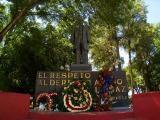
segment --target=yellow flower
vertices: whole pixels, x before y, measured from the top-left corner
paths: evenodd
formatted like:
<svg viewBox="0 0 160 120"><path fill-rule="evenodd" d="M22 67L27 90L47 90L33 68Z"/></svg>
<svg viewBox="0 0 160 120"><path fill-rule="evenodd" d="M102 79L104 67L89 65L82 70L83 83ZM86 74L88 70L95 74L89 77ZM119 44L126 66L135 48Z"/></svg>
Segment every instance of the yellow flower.
<svg viewBox="0 0 160 120"><path fill-rule="evenodd" d="M112 71L112 68L109 68L109 71Z"/></svg>
<svg viewBox="0 0 160 120"><path fill-rule="evenodd" d="M66 87L64 87L65 92L68 88Z"/></svg>
<svg viewBox="0 0 160 120"><path fill-rule="evenodd" d="M76 89L73 90L75 91L73 92L78 93L78 90Z"/></svg>
<svg viewBox="0 0 160 120"><path fill-rule="evenodd" d="M84 85L86 85L85 81L83 84Z"/></svg>

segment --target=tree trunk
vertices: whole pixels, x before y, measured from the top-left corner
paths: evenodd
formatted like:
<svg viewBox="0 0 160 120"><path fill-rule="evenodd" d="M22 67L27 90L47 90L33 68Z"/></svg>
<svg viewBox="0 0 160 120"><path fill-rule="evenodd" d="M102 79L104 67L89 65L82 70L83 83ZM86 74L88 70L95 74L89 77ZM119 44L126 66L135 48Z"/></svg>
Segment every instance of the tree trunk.
<svg viewBox="0 0 160 120"><path fill-rule="evenodd" d="M118 69L119 71L122 70L120 58L119 45L119 38L117 36L117 31L115 30L113 30L112 35L112 40L115 42L116 46L116 58L118 62L118 64L116 66L118 65Z"/></svg>
<svg viewBox="0 0 160 120"><path fill-rule="evenodd" d="M132 68L131 55L131 47L130 43L131 45L131 41L132 40L128 39L128 43L129 51L128 50L129 54L129 70L130 76L131 84L132 96L134 94L134 90L133 77Z"/></svg>
<svg viewBox="0 0 160 120"><path fill-rule="evenodd" d="M148 64L147 66L146 64L146 68L143 70L145 71L144 74L144 78L147 89L147 91L153 91L155 89L152 88L151 77L151 71Z"/></svg>
<svg viewBox="0 0 160 120"><path fill-rule="evenodd" d="M24 7L18 15L13 19L11 21L0 33L0 42L2 42L3 38L9 30L11 30L20 19L28 12L28 10L30 7L31 6L39 1L37 0L32 0L30 4Z"/></svg>
<svg viewBox="0 0 160 120"><path fill-rule="evenodd" d="M119 45L119 40L116 36L116 50L118 63L118 69L119 71L122 70L120 58Z"/></svg>

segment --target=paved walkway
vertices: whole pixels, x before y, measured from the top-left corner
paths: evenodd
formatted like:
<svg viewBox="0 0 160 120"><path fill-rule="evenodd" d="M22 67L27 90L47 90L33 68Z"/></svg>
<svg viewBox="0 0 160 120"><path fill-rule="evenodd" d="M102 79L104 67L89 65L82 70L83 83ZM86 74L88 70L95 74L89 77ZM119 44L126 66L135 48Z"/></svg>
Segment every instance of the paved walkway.
<svg viewBox="0 0 160 120"><path fill-rule="evenodd" d="M122 112L129 112L133 111L132 108L128 107L113 107L111 111Z"/></svg>

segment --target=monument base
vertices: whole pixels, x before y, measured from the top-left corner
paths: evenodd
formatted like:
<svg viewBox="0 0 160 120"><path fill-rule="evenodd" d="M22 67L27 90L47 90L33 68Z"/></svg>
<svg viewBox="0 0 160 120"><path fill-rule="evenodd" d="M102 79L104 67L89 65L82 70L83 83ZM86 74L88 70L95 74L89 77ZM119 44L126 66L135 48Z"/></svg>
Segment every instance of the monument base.
<svg viewBox="0 0 160 120"><path fill-rule="evenodd" d="M92 69L91 70L91 65L87 64L71 64L70 69L71 67L71 71L91 71Z"/></svg>

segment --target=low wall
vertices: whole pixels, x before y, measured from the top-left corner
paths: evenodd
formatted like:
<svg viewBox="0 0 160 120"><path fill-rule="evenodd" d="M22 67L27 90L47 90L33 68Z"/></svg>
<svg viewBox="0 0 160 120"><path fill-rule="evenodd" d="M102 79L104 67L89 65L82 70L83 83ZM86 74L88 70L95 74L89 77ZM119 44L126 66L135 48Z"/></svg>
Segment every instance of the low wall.
<svg viewBox="0 0 160 120"><path fill-rule="evenodd" d="M141 120L160 120L160 92L152 92L148 93L138 94L133 95L133 110L135 115L138 120L140 119Z"/></svg>
<svg viewBox="0 0 160 120"><path fill-rule="evenodd" d="M41 120L135 120L131 118L134 118L134 116L133 112L87 112L79 113L63 112L34 112L36 113L31 113L31 115L30 115L32 119Z"/></svg>
<svg viewBox="0 0 160 120"><path fill-rule="evenodd" d="M5 92L0 92L0 120L23 120L23 119L28 117L29 113L29 101L30 95L24 94L15 93Z"/></svg>
<svg viewBox="0 0 160 120"><path fill-rule="evenodd" d="M25 94L13 93L4 92L0 92L0 120L29 120L33 119L40 120L53 120L51 119L57 120L61 119L62 120L69 120L73 119L80 120L105 120L103 119L112 120L124 120L129 119L134 120L135 118L138 120L160 120L160 92L156 92L140 94L133 95L133 112L106 112L80 113L72 113L66 112L68 113L62 112L45 112L41 113L37 112L29 112L29 99L30 95Z"/></svg>

